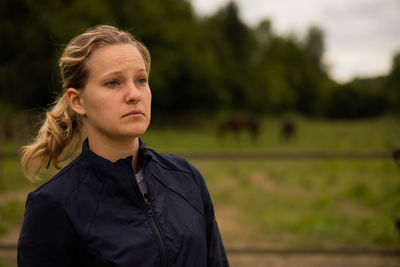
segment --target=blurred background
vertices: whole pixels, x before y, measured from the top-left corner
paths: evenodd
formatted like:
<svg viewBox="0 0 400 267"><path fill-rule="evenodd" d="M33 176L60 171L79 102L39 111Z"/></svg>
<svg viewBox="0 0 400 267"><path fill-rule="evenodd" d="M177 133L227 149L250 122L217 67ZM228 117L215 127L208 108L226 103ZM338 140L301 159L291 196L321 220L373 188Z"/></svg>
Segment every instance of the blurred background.
<svg viewBox="0 0 400 267"><path fill-rule="evenodd" d="M66 42L89 27L99 24L109 24L129 31L149 48L152 56L150 83L153 95L152 124L143 138L147 145L161 152L181 154L197 166L204 175L213 198L218 220L232 266L399 266L400 232L400 153L395 153L400 147L400 2L396 0L313 1L209 0L152 0L140 1L98 0L61 0L43 1L21 0L0 0L0 266L15 266L15 246L23 216L26 194L57 172L51 169L40 174L43 179L34 185L23 178L17 156L21 146L31 140L37 130L44 112L53 102L61 87L57 61Z"/></svg>

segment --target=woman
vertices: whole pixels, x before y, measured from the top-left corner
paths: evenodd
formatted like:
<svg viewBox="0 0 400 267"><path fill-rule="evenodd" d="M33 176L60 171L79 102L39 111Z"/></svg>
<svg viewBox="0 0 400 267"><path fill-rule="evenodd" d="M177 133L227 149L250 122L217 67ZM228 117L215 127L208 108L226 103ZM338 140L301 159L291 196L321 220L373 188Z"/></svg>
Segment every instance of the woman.
<svg viewBox="0 0 400 267"><path fill-rule="evenodd" d="M183 158L173 155L162 155L146 147L139 137L145 133L150 121L151 94L148 82L150 67L150 55L145 47L128 33L109 26L97 26L74 38L66 47L59 61L63 82L63 93L47 115L35 141L23 150L21 162L26 176L32 178L39 170L52 164L59 168L60 162L69 158L81 144L83 132L88 138L83 142L81 154L50 180L28 196L25 215L18 245L18 266L225 266L229 266L214 215L212 202L201 174Z"/></svg>

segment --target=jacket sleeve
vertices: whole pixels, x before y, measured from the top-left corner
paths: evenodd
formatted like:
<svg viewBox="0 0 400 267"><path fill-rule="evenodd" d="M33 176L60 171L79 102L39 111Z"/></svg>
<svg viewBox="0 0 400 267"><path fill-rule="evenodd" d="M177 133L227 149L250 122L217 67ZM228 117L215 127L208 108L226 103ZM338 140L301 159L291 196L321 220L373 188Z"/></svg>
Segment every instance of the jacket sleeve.
<svg viewBox="0 0 400 267"><path fill-rule="evenodd" d="M207 267L218 267L222 266L224 267L229 266L228 260L226 254L220 234L217 222L215 218L214 209L212 201L209 193L204 179L199 171L193 166L191 166L194 174L199 184L203 201L206 226L207 252Z"/></svg>
<svg viewBox="0 0 400 267"><path fill-rule="evenodd" d="M72 266L74 247L74 242L75 234L65 213L60 204L49 195L44 192L37 191L29 194L26 204L26 209L18 243L18 267L40 267L55 266L59 267L68 266Z"/></svg>

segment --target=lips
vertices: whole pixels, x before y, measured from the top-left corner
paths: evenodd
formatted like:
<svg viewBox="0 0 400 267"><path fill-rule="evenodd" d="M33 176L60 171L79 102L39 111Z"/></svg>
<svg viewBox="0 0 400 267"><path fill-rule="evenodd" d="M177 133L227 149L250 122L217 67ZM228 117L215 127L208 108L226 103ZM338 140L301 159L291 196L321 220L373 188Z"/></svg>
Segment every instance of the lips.
<svg viewBox="0 0 400 267"><path fill-rule="evenodd" d="M134 110L130 111L124 115L122 116L125 117L133 117L140 116L144 116L144 113L140 110Z"/></svg>

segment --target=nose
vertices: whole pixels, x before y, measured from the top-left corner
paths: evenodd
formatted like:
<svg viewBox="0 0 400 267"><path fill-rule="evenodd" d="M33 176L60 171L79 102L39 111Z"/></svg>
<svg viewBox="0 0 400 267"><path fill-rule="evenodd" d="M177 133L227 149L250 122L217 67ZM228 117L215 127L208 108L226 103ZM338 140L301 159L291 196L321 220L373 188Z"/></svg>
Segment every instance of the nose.
<svg viewBox="0 0 400 267"><path fill-rule="evenodd" d="M140 91L136 86L134 82L131 82L127 84L126 89L125 102L128 103L134 103L140 101L140 97L141 95Z"/></svg>

